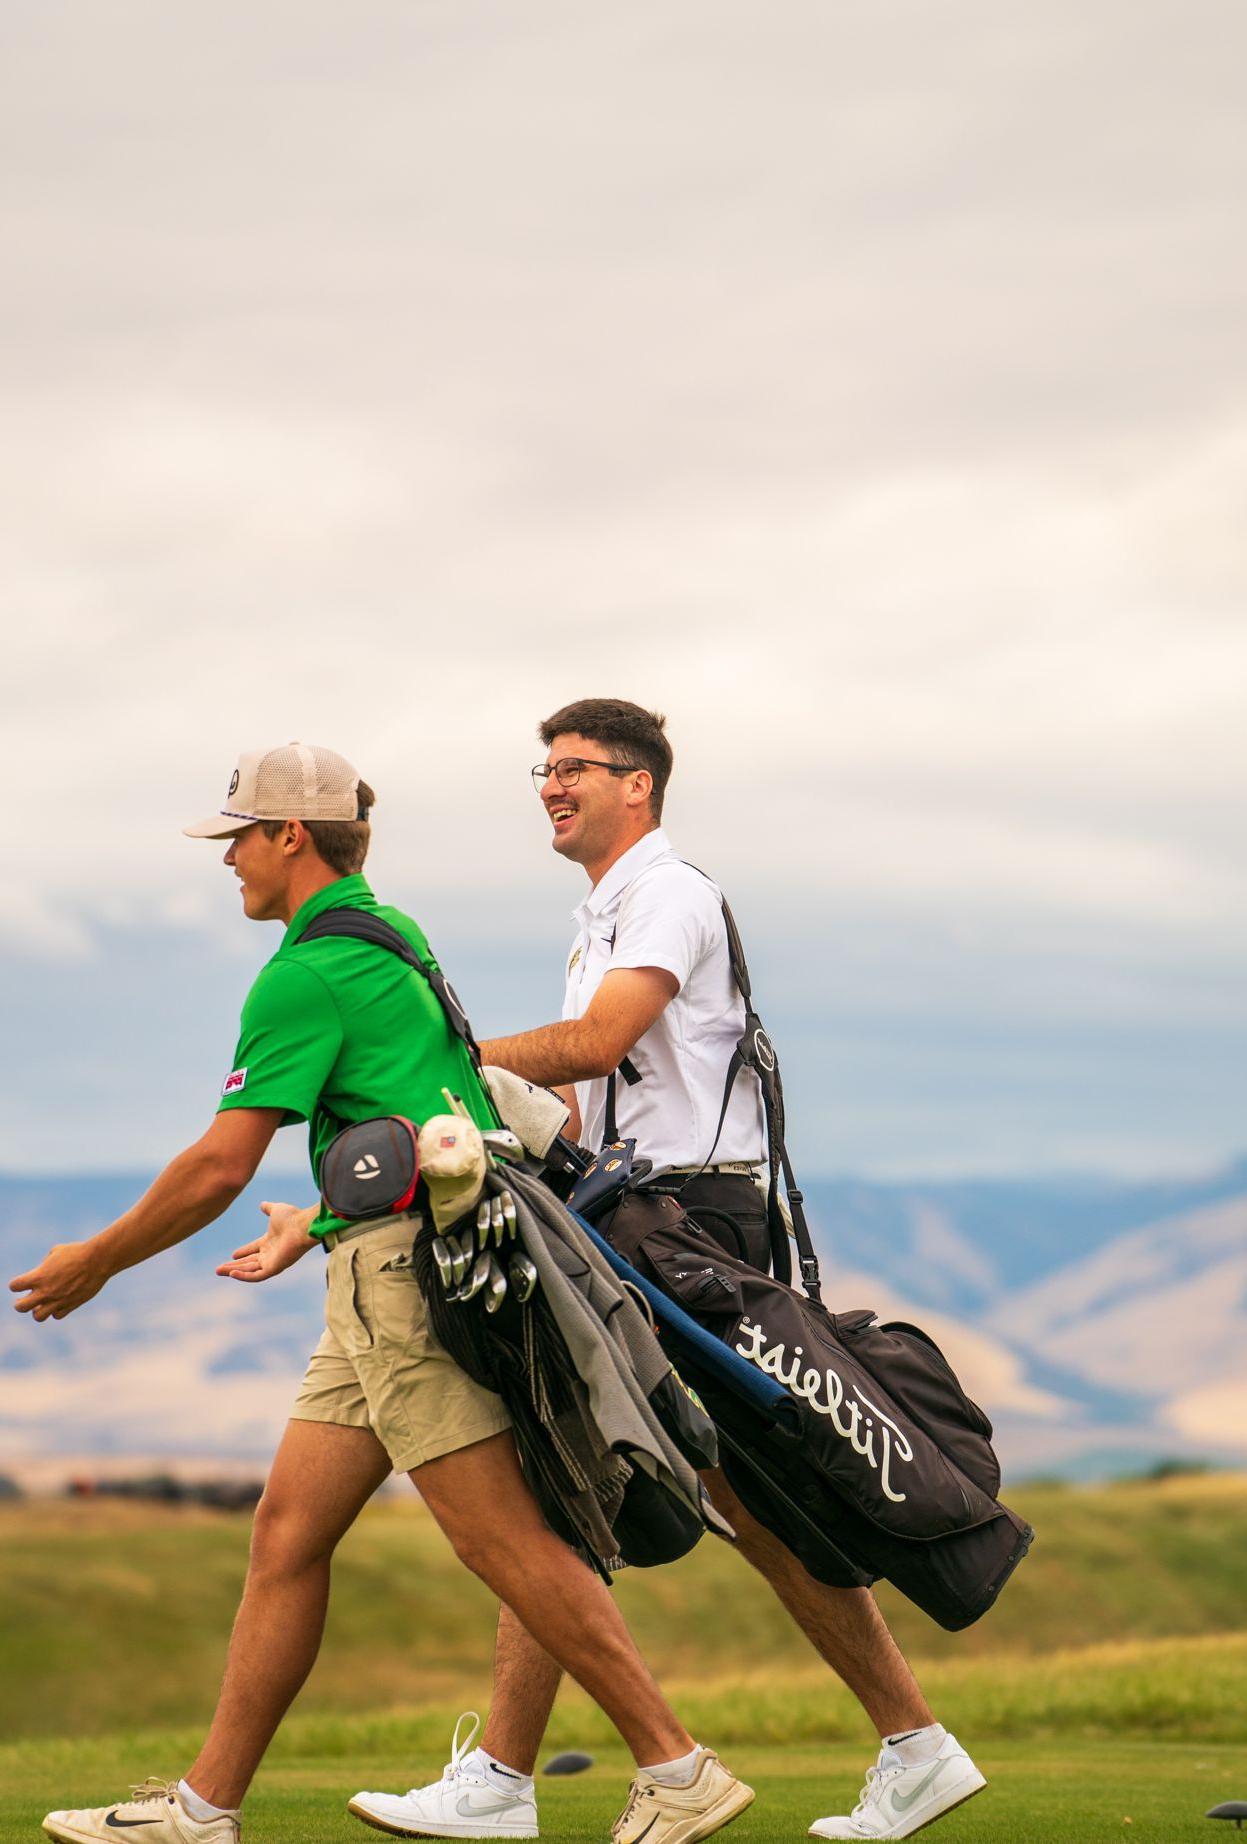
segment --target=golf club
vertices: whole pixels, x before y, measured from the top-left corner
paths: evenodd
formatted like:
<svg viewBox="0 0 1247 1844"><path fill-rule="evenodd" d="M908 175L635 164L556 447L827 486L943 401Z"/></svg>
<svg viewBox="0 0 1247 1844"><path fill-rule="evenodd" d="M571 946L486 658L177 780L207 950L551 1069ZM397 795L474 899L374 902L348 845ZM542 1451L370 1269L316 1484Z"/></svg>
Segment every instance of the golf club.
<svg viewBox="0 0 1247 1844"><path fill-rule="evenodd" d="M521 1253L513 1256L509 1264L508 1273L513 1296L519 1305L526 1304L535 1291L538 1283L538 1273L535 1266L527 1255Z"/></svg>
<svg viewBox="0 0 1247 1844"><path fill-rule="evenodd" d="M497 1259L491 1255L489 1261L485 1298L485 1310L489 1315L497 1312L505 1300L507 1292L507 1279Z"/></svg>

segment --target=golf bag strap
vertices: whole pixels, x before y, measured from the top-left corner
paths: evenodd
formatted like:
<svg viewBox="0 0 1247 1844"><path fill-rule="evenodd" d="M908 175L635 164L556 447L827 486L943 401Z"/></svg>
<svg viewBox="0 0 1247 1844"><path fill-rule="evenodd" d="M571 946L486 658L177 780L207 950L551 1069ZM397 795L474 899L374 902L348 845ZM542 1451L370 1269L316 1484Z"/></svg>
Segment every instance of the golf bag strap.
<svg viewBox="0 0 1247 1844"><path fill-rule="evenodd" d="M389 951L421 974L428 983L437 999L452 1033L464 1046L479 1076L482 1067L480 1051L465 1010L453 988L435 963L426 961L398 930L382 918L368 911L342 907L325 910L309 922L298 938L300 943L327 937L349 938L366 942Z"/></svg>
<svg viewBox="0 0 1247 1844"><path fill-rule="evenodd" d="M634 1086L642 1080L640 1073L626 1055L607 1079L604 1124L604 1137L607 1144L619 1139L616 1113L616 1077L621 1074L628 1086Z"/></svg>
<svg viewBox="0 0 1247 1844"><path fill-rule="evenodd" d="M781 1171L797 1248L802 1287L813 1301L821 1301L820 1269L805 1215L803 1194L796 1183L785 1143L785 1119L782 1084L775 1049L752 1003L751 979L738 927L726 898L718 891L726 932L730 970L745 1007L744 1030L729 1062L715 1136L702 1169L711 1166L720 1140L737 1077L743 1068L753 1071L759 1081L766 1125L769 1175L767 1213L774 1277L787 1285L792 1277L788 1230L779 1201ZM616 1116L616 1071L607 1078L605 1129L607 1142L619 1139ZM626 1057L617 1068L631 1087L642 1078ZM613 954L618 927L616 923L608 944ZM717 889L700 867L689 865Z"/></svg>
<svg viewBox="0 0 1247 1844"><path fill-rule="evenodd" d="M752 1003L751 980L740 935L730 906L720 891L731 973L745 1006L744 1028L728 1067L716 1133L706 1164L711 1164L721 1136L736 1079L742 1069L750 1069L758 1079L766 1124L769 1174L767 1209L774 1276L789 1285L791 1273L787 1226L779 1203L779 1182L782 1173L797 1250L802 1286L812 1301L821 1300L820 1271L804 1211L804 1197L796 1182L785 1142L785 1114L782 1081L775 1049Z"/></svg>

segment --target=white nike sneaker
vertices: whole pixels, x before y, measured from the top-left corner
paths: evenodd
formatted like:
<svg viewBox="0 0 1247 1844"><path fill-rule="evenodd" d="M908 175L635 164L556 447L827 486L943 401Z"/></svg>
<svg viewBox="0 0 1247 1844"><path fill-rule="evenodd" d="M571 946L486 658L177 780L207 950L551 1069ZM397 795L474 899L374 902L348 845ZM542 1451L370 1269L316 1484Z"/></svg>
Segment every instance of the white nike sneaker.
<svg viewBox="0 0 1247 1844"><path fill-rule="evenodd" d="M439 1781L400 1795L361 1791L348 1802L347 1810L370 1826L399 1837L486 1838L538 1838L537 1807L533 1793L505 1794L467 1763L480 1729L479 1715L472 1710L459 1716L452 1740L452 1756ZM461 1726L470 1719L472 1726L465 1741L460 1743Z"/></svg>
<svg viewBox="0 0 1247 1844"><path fill-rule="evenodd" d="M820 1838L866 1840L907 1838L973 1796L985 1786L986 1780L951 1734L945 1736L936 1754L924 1762L906 1766L895 1750L884 1743L875 1766L870 1767L857 1804L850 1815L821 1818L810 1826L808 1835Z"/></svg>
<svg viewBox="0 0 1247 1844"><path fill-rule="evenodd" d="M695 1776L689 1784L672 1786L656 1780L644 1769L639 1769L631 1785L628 1802L611 1829L613 1844L640 1844L643 1838L651 1844L695 1844L731 1822L754 1801L754 1790L732 1775L711 1749L701 1749Z"/></svg>
<svg viewBox="0 0 1247 1844"><path fill-rule="evenodd" d="M142 1828L151 1835L128 1844L238 1844L240 1829L238 1819L227 1815L203 1823L191 1817L183 1805L176 1783L150 1778L140 1786L133 1787L131 1799L107 1808L51 1811L42 1822L45 1833L62 1844L121 1844L120 1831Z"/></svg>

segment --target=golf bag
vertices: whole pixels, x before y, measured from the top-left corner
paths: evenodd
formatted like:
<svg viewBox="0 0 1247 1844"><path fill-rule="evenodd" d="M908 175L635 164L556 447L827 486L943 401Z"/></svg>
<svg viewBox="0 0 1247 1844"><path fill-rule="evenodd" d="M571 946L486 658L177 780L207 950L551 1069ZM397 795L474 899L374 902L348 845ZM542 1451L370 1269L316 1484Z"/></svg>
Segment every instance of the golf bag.
<svg viewBox="0 0 1247 1844"><path fill-rule="evenodd" d="M961 1629L985 1613L1031 1544L1032 1529L996 1498L1001 1479L986 1415L965 1393L938 1347L919 1328L903 1323L880 1324L868 1309L838 1313L724 1252L671 1198L632 1192L623 1199L605 1232L614 1251L684 1311L664 1319L664 1336L681 1372L701 1396L719 1431L724 1472L746 1508L795 1552L812 1575L835 1586L856 1586L885 1577L947 1630ZM770 1390L759 1392L706 1360L704 1345L680 1334L684 1313L726 1345Z"/></svg>
<svg viewBox="0 0 1247 1844"><path fill-rule="evenodd" d="M431 1234L414 1238L412 1265L439 1341L465 1372L506 1402L524 1471L548 1523L605 1578L625 1565L654 1566L683 1557L709 1528L730 1536L696 1473L717 1463L716 1433L704 1409L686 1393L636 1301L594 1252L589 1234L532 1171L520 1166L487 1174L486 1187L513 1193L522 1243L542 1271L542 1286L521 1304L510 1290L496 1312L451 1303L436 1273ZM354 1160L370 1161L386 1195L385 1212L411 1206L420 1177L415 1123L391 1116L349 1127L327 1149L321 1175L326 1202L354 1222L378 1213L369 1206L369 1173L360 1174ZM435 962L424 959L390 922L372 913L339 907L322 912L301 932L300 941L331 937L362 941L394 954L426 980L479 1075L480 1053L464 1008ZM568 1316L579 1329L572 1351L566 1331ZM475 1220L475 1205L462 1221L469 1232Z"/></svg>

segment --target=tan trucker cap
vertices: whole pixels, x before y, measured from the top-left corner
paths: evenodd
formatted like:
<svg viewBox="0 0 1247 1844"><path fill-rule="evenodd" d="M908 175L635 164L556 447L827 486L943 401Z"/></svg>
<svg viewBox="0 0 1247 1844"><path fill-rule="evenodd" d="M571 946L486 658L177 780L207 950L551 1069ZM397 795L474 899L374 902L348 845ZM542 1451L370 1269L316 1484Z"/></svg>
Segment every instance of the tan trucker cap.
<svg viewBox="0 0 1247 1844"><path fill-rule="evenodd" d="M324 820L353 821L364 816L359 812L359 773L340 754L323 747L295 741L279 747L245 752L240 757L229 784L226 801L219 813L183 828L185 836L199 838L224 838L236 835L258 820Z"/></svg>

